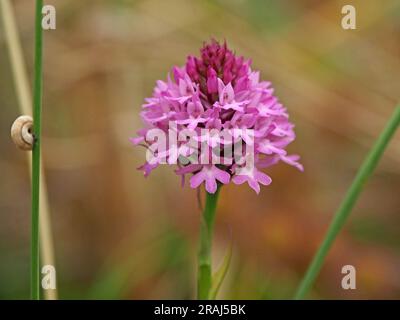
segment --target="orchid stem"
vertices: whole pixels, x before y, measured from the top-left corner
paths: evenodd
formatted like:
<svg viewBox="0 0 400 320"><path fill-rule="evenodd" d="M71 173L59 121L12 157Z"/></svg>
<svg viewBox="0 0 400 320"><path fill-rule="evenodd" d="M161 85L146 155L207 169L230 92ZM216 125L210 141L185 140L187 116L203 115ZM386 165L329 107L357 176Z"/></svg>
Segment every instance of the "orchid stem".
<svg viewBox="0 0 400 320"><path fill-rule="evenodd" d="M40 267L39 262L39 220L40 178L40 156L41 150L40 146L41 140L41 118L42 96L42 64L43 34L42 25L41 27L42 14L43 0L36 0L35 27L35 51L34 74L34 86L33 109L34 129L35 141L32 152L32 205L31 238L31 296L32 300L40 300L39 271Z"/></svg>
<svg viewBox="0 0 400 320"><path fill-rule="evenodd" d="M203 213L200 231L200 246L198 256L198 300L208 300L211 287L212 283L212 259L211 255L214 224L215 220L217 203L220 190L220 187L218 187L217 191L213 194L206 192L206 200L205 207Z"/></svg>
<svg viewBox="0 0 400 320"><path fill-rule="evenodd" d="M390 140L393 136L400 123L400 105L396 107L394 112L387 125L370 151L359 170L343 201L335 214L324 239L313 259L295 295L294 299L303 299L307 294L319 273L325 259L333 243L344 224L369 177L372 173L377 165Z"/></svg>

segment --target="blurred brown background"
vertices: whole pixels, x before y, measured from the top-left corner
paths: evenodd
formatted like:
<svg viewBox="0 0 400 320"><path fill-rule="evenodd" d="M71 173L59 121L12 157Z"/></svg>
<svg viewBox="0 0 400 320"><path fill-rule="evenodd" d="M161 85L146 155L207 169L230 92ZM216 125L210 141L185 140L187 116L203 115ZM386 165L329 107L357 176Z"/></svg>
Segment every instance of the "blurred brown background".
<svg viewBox="0 0 400 320"><path fill-rule="evenodd" d="M57 30L45 32L45 51L43 126L43 156L48 187L56 255L59 294L61 298L125 298L194 298L197 242L200 215L194 190L180 187L180 180L167 165L158 169L146 180L136 168L144 161L143 149L132 147L128 139L140 126L139 110L144 98L150 95L157 79L164 79L173 65L183 65L188 54L197 54L203 42L213 37L226 41L238 54L253 58L253 68L261 70L262 78L272 81L278 95L287 108L296 127L297 139L290 147L290 152L300 154L305 168L304 174L282 163L267 172L273 177L273 185L263 188L259 196L246 186L229 185L221 191L214 250L216 265L220 262L232 236L234 244L233 261L220 298L262 299L291 298L337 207L363 158L399 101L400 83L400 4L399 0L337 1L227 0L211 1L157 0L83 1L49 0L44 3L55 5L57 12ZM400 133L396 134L331 252L310 297L334 299L400 298ZM0 31L0 298L29 298L30 189L27 163L24 153L16 149L9 137L10 125L19 114L9 61L4 40L4 29ZM32 75L34 0L13 1L28 69ZM341 7L351 3L357 8L357 30L342 30L341 25ZM341 267L348 263L357 268L357 290L341 289Z"/></svg>

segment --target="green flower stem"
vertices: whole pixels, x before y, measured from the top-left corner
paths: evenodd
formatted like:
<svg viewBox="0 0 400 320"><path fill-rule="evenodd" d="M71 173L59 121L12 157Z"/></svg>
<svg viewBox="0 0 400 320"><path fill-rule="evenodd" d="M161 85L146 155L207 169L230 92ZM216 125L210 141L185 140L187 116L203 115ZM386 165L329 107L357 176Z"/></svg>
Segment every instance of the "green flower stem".
<svg viewBox="0 0 400 320"><path fill-rule="evenodd" d="M41 24L42 18L42 14L43 0L36 0L35 27L35 50L34 73L34 90L33 107L34 131L35 141L32 152L32 199L31 244L31 298L34 300L40 300L39 274L40 270L39 259L39 219L40 175L40 156L41 150L40 146L41 140L41 115L42 93L42 62L43 32Z"/></svg>
<svg viewBox="0 0 400 320"><path fill-rule="evenodd" d="M366 182L378 163L382 155L390 140L393 136L400 123L400 106L397 106L390 120L364 161L350 187L343 201L335 214L324 239L313 259L295 295L294 299L303 299L308 292L319 273L325 258L328 252L350 213Z"/></svg>
<svg viewBox="0 0 400 320"><path fill-rule="evenodd" d="M212 283L212 262L211 253L213 233L216 211L217 202L220 190L219 186L217 190L214 194L206 193L206 202L203 214L200 232L200 246L198 256L198 300L208 300Z"/></svg>

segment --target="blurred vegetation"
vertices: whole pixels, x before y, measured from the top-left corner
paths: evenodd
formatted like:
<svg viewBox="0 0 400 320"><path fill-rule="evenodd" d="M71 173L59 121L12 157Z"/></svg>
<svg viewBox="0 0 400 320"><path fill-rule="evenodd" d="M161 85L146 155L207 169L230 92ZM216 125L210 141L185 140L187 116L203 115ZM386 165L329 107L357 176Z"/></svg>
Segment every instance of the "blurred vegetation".
<svg viewBox="0 0 400 320"><path fill-rule="evenodd" d="M43 124L43 157L47 178L56 252L58 284L61 299L131 299L194 298L197 237L200 215L194 190L180 187L180 181L169 167L158 168L146 181L136 169L145 159L142 150L131 146L128 140L140 126L139 111L144 98L150 95L156 80L165 78L172 65L182 65L188 54L196 53L203 42L212 37L226 41L238 54L253 58L253 68L261 70L262 77L272 81L279 97L288 108L298 136L290 151L301 154L305 169L304 175L283 164L268 171L274 182L258 196L247 187L231 185L222 189L217 221L214 262L219 265L229 244L232 229L234 248L231 268L220 294L221 298L244 299L267 299L290 298L318 245L337 206L370 145L378 134L399 98L400 86L400 1L352 0L357 10L357 30L347 32L341 28L341 8L347 1L232 0L202 1L167 0L79 1L48 0L57 8L57 30L45 32L45 58ZM330 254L312 293L313 298L390 298L400 298L400 198L400 135L397 134ZM0 30L0 299L29 298L29 280L30 187L25 156L14 147L9 137L10 125L19 114L2 28ZM26 59L30 73L33 60L33 1L13 0ZM353 264L357 270L357 290L342 290L340 285L342 265Z"/></svg>

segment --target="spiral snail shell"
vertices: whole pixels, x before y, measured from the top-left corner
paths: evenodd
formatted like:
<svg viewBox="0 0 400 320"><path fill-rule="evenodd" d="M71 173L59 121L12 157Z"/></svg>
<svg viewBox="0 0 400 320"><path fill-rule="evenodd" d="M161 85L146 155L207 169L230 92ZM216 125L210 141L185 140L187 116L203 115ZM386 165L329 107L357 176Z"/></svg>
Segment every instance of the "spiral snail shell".
<svg viewBox="0 0 400 320"><path fill-rule="evenodd" d="M32 132L33 130L33 121L32 117L26 115L22 115L16 119L12 125L11 130L11 137L16 146L20 149L25 151L33 149L34 141L34 136Z"/></svg>

